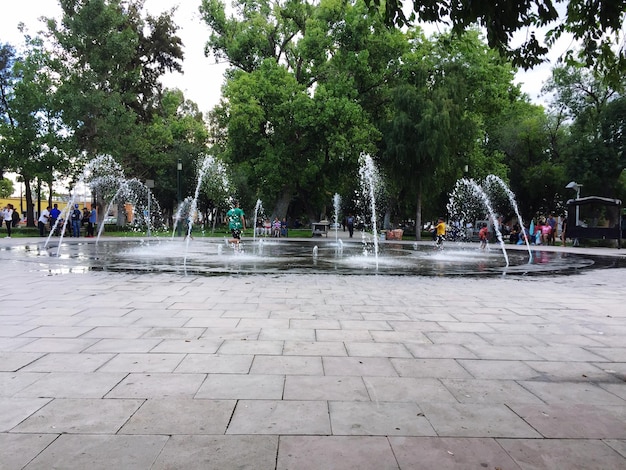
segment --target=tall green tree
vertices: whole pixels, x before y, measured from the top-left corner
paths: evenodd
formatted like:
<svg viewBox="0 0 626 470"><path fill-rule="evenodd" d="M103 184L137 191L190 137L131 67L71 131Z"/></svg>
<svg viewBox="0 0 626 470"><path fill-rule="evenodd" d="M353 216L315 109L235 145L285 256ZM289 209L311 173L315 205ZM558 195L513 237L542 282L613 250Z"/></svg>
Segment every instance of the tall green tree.
<svg viewBox="0 0 626 470"><path fill-rule="evenodd" d="M91 157L103 153L110 154L123 164L128 175L141 173L153 149L145 131L158 109L163 89L158 79L167 71L180 71L183 56L181 40L176 34L178 28L172 21L171 12L155 17L142 15L143 0L60 0L62 16L60 21L48 19L49 36L55 45L56 65L61 82L56 94L63 111L64 122L73 130L78 150Z"/></svg>
<svg viewBox="0 0 626 470"><path fill-rule="evenodd" d="M378 51L390 50L384 45L386 40L400 33L387 30L382 23L366 18L364 4L327 0L315 5L297 1L271 3L264 0L235 2L234 9L238 15L227 17L225 5L217 0L204 0L200 9L212 33L205 49L218 58L227 58L234 67L229 73L222 104L215 110L213 118L218 125L216 131L225 154L247 178L248 185L255 188L254 195L273 207L275 216L284 217L290 205L297 204L313 219L319 216L318 210L331 201L332 193L342 186L339 175L346 175L348 166L355 175L358 155L363 151L375 151L375 142L380 137L360 100L362 95L385 83L384 72L374 79L373 70L382 70L399 57L398 50L391 55L373 54L368 44L379 43Z"/></svg>

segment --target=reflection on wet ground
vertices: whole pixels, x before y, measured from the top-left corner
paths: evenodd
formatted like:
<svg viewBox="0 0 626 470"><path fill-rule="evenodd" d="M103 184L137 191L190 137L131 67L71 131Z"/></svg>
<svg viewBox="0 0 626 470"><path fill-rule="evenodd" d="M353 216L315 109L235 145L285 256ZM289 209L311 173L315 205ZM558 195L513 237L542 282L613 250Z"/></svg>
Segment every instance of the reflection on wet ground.
<svg viewBox="0 0 626 470"><path fill-rule="evenodd" d="M5 248L0 257L30 263L29 269L57 274L102 271L144 273L173 273L206 275L299 273L381 275L456 276L544 275L553 273L572 274L584 269L626 267L625 259L554 251L534 251L531 258L528 251L507 249L508 267L500 247L484 251L479 250L477 244L447 244L443 251L434 250L431 244L405 243L380 243L378 256L374 256L374 247L365 243L327 240L274 240L244 241L238 250L219 239L200 239L184 241L180 239L143 239L113 240L104 239L98 242L77 240L63 243L60 249L53 242L46 248L40 243L34 242Z"/></svg>

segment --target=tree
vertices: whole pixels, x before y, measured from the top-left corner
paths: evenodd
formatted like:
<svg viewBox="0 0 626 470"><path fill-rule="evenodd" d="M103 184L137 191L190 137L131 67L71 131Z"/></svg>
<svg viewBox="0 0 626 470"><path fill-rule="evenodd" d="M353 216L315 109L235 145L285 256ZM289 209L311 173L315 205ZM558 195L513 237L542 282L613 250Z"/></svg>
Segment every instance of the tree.
<svg viewBox="0 0 626 470"><path fill-rule="evenodd" d="M561 67L554 69L552 78L546 85L545 90L554 92L552 108L566 117L569 121L567 145L563 155L569 179L585 185L585 193L611 197L617 197L621 188L620 177L626 165L626 156L624 155L625 111L624 105L625 99L617 90L607 86L605 80L591 70L575 67Z"/></svg>
<svg viewBox="0 0 626 470"><path fill-rule="evenodd" d="M56 70L61 78L61 84L56 94L63 111L64 122L73 130L78 151L84 151L87 155L110 154L125 165L128 174L137 174L144 169L143 161L152 153L152 142L147 138L145 130L158 110L163 88L158 79L167 71L181 71L182 50L180 37L176 36L177 27L172 23L171 14L165 13L156 18L150 16L142 17L143 0L60 0L63 13L60 23L53 19L48 20L49 35L55 44Z"/></svg>
<svg viewBox="0 0 626 470"><path fill-rule="evenodd" d="M381 69L398 57L397 51L390 57L370 56L369 44L383 41L392 35L381 22L366 18L363 4L352 4L334 0L326 0L317 5L290 1L274 4L263 0L238 2L236 6L240 16L226 18L225 5L217 0L204 0L200 11L213 32L205 49L218 58L227 58L235 68L229 72L222 103L213 113L213 119L218 125L215 131L226 158L236 166L236 173L245 174L248 186L254 188L254 195L274 205L273 215L284 217L290 205L299 205L312 219L319 216L317 210L330 201L332 192L343 184L340 177L348 165L355 172L358 155L363 151L373 151L379 135L360 101L361 94L385 82L382 77L367 83L364 79L370 70Z"/></svg>
<svg viewBox="0 0 626 470"><path fill-rule="evenodd" d="M413 2L413 11L408 17L403 13L403 0L366 0L374 15L378 14L379 7L384 4L387 23L403 26L415 20L426 22L442 22L451 25L454 33L461 33L476 23L486 30L488 44L511 58L515 66L530 68L544 61L550 47L561 35L568 33L583 44L577 56L584 65L603 72L606 79L615 86L620 83L620 77L626 70L626 49L621 41L622 28L626 20L626 0L568 0L564 13L556 8L560 0L529 0L515 3L508 0L486 1L458 0L417 0ZM516 47L512 46L514 33L527 29L526 40ZM536 28L551 26L543 45L537 38ZM567 55L568 62L576 60L571 50Z"/></svg>

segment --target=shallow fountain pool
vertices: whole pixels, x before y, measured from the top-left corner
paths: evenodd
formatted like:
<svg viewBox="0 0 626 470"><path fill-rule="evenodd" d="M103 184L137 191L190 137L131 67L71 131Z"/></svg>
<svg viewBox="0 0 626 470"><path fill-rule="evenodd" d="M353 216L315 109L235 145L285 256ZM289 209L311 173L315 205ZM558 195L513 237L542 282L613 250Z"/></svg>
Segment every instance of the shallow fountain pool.
<svg viewBox="0 0 626 470"><path fill-rule="evenodd" d="M534 251L530 263L528 251L511 248L507 250L509 266L505 263L501 250L493 248L488 251L480 251L477 244L447 244L443 251L434 250L431 243L389 242L380 244L378 257L371 248L359 242L311 239L307 240L274 239L244 240L239 250L218 239L198 239L186 241L179 239L132 239L104 239L96 243L90 240L65 240L59 249L53 242L45 249L42 243L32 243L8 248L3 253L30 263L31 269L57 274L71 272L103 271L137 273L170 273L208 275L305 273L328 274L422 276L460 276L544 275L553 273L572 274L584 269L610 267L626 267L626 262L620 258L610 258L553 251Z"/></svg>

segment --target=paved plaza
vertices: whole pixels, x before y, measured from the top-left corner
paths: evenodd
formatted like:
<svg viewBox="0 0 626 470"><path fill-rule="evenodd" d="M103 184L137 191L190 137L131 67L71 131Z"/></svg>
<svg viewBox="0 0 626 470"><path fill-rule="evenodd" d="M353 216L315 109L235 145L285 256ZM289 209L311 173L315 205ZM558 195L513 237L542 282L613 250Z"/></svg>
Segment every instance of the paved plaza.
<svg viewBox="0 0 626 470"><path fill-rule="evenodd" d="M0 240L2 299L0 303L0 470L71 469L221 469L375 469L625 469L626 460L626 269L585 270L573 275L469 277L294 275L239 275L204 277L191 275L70 272L51 275L34 262L24 262L15 248L24 245L25 239ZM622 250L613 249L609 254L623 256Z"/></svg>

